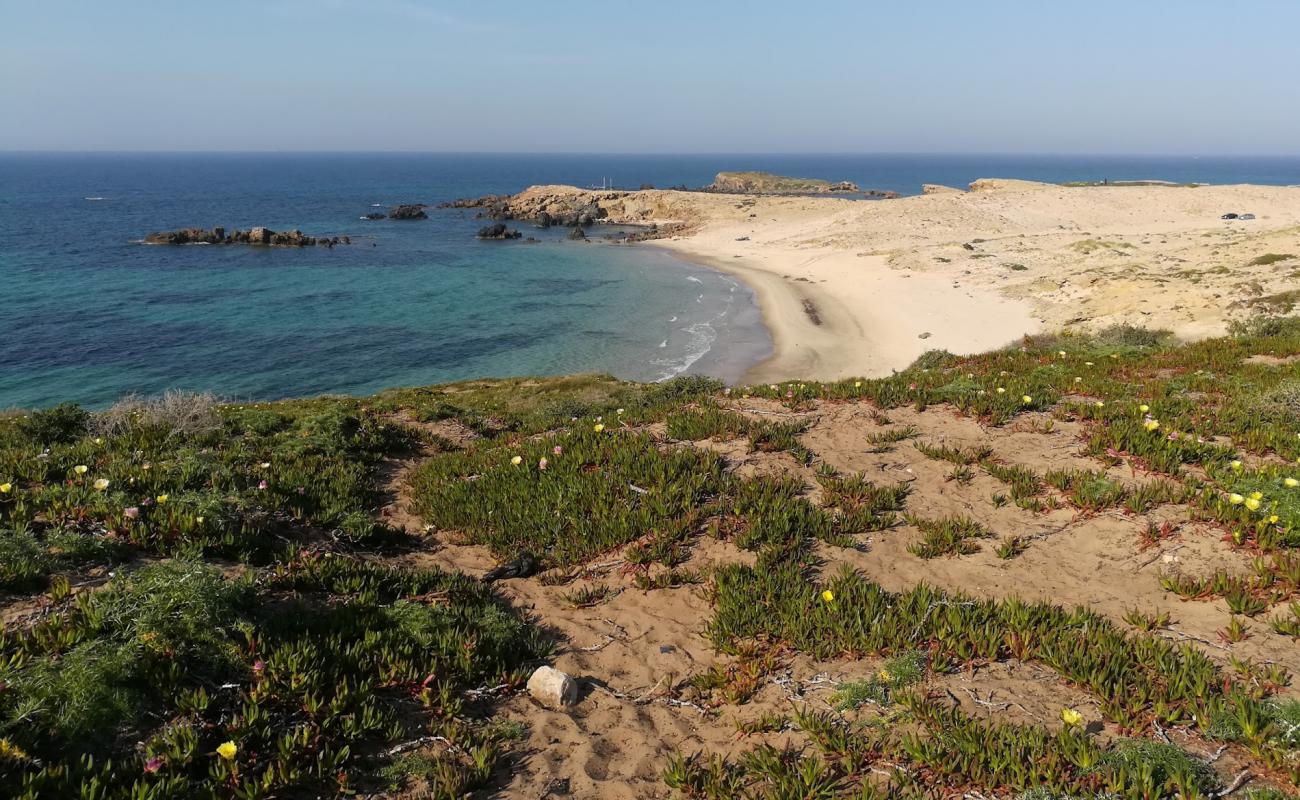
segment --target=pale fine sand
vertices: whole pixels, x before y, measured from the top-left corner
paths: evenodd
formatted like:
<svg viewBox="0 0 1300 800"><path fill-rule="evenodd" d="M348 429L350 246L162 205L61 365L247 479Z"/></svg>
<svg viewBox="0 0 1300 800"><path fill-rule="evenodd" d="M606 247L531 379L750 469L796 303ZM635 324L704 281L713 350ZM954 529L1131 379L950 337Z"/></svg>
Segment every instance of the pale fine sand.
<svg viewBox="0 0 1300 800"><path fill-rule="evenodd" d="M1250 262L1265 254L1300 255L1300 187L1236 186L1065 187L1021 181L983 180L974 191L953 191L882 201L651 191L598 195L567 187L533 187L517 197L590 193L609 211L612 223L687 222L690 232L655 243L685 257L738 275L755 289L776 347L772 357L749 371L747 382L877 376L901 369L930 348L966 354L1004 346L1031 332L1096 329L1119 323L1169 329L1185 340L1223 334L1229 321L1267 311L1286 312L1300 286L1300 260L1294 257L1257 265ZM1255 214L1250 221L1219 219L1226 212Z"/></svg>

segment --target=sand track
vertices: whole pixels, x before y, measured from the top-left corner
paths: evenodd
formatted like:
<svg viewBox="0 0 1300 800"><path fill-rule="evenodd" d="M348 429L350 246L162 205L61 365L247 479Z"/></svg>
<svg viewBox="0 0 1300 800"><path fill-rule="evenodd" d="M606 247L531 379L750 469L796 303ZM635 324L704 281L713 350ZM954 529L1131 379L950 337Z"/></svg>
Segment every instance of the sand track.
<svg viewBox="0 0 1300 800"><path fill-rule="evenodd" d="M983 472L966 484L948 479L953 465L922 456L913 442L991 446L997 458L1040 471L1062 467L1099 468L1098 462L1081 455L1078 425L1024 416L1013 425L992 429L943 407L890 410L888 427L915 426L917 437L876 453L865 437L883 429L868 403L824 403L798 414L811 424L801 440L824 462L846 472L862 472L878 483L910 482L909 511L929 517L962 512L1003 536L1026 536L1029 548L1015 559L999 560L989 540L974 555L924 560L906 550L920 534L907 524L860 538L858 548L816 547L827 572L847 564L893 591L924 583L981 597L1020 597L1089 607L1119 623L1129 609L1169 613L1173 623L1159 635L1199 648L1222 664L1232 657L1275 663L1300 671L1300 652L1293 641L1269 631L1264 615L1248 622L1250 637L1229 645L1218 636L1231 617L1222 600L1184 602L1159 587L1160 571L1204 574L1221 567L1247 572L1251 557L1229 550L1213 527L1189 521L1186 507L1164 506L1138 517L1112 511L1091 515L1067 508L1042 514L990 503L991 494L1005 487ZM685 679L731 660L716 653L704 634L711 610L704 585L649 591L638 590L614 552L569 586L547 586L535 578L497 583L504 599L554 633L561 646L552 664L579 679L584 698L569 712L542 709L523 693L506 701L498 712L529 726L494 797L646 798L668 796L660 775L671 754L681 751L737 755L760 741L799 743L800 735L790 732L740 736L735 725L767 713L788 714L795 703L824 708L836 682L867 677L880 667L877 659L817 661L788 653L747 704L702 708ZM1095 701L1042 666L1011 661L934 678L931 686L973 714L1055 726L1063 706L1077 707L1100 728ZM482 574L497 563L485 548L460 542L452 532L430 532L430 548L400 558L403 563ZM804 477L817 501L815 474L784 453L751 453L743 441L677 443L714 449L740 474L797 473ZM423 522L404 508L409 496L403 481L414 460L389 475L389 520L414 532L424 532ZM754 558L728 542L698 538L688 569ZM613 599L593 608L575 608L562 597L576 587L603 584L621 590ZM1178 535L1154 548L1142 549L1138 534L1148 519L1179 522ZM752 398L733 402L734 408L753 417L790 416L781 405ZM1121 467L1108 474L1132 485L1152 478ZM1175 733L1194 752L1214 751L1206 742ZM1227 753L1217 765L1229 772L1240 766L1239 754Z"/></svg>

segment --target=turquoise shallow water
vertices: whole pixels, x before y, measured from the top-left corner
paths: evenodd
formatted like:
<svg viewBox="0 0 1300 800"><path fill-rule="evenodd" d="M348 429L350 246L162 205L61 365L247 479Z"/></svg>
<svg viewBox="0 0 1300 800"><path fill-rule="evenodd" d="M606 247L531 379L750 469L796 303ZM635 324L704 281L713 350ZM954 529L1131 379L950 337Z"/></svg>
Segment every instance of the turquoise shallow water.
<svg viewBox="0 0 1300 800"><path fill-rule="evenodd" d="M472 236L481 224L469 211L431 211L428 221L360 221L373 206L509 192L537 183L594 184L607 177L624 186L704 185L719 170L756 169L915 193L925 181L958 185L996 175L1049 181L1156 178L1210 183L1300 184L1300 158L1138 158L1058 156L864 156L736 155L650 156L359 154L0 154L0 407L36 407L68 400L101 407L125 393L184 388L255 400L325 392L355 393L479 377L606 371L625 378L654 380L685 371L736 379L771 349L750 291L732 278L683 262L650 247L587 245L565 241L563 231L536 232L542 243L478 242ZM214 225L302 230L315 235L353 235L359 244L329 250L232 247L150 247L135 242L152 230Z"/></svg>
<svg viewBox="0 0 1300 800"><path fill-rule="evenodd" d="M429 210L429 221L361 221L373 204L437 200L516 187L510 177L487 183L457 176L447 161L396 158L200 157L46 157L7 161L0 240L0 341L0 406L34 407L69 400L99 407L128 392L154 393L169 388L207 390L242 399L325 393L353 393L477 377L605 371L625 378L653 380L698 370L732 380L771 349L750 291L731 277L683 262L653 248L568 242L564 230L530 231L541 243L476 241L473 233L484 223L469 212ZM228 228L259 225L357 237L352 247L288 249L229 246L154 247L134 242L152 230L219 224Z"/></svg>

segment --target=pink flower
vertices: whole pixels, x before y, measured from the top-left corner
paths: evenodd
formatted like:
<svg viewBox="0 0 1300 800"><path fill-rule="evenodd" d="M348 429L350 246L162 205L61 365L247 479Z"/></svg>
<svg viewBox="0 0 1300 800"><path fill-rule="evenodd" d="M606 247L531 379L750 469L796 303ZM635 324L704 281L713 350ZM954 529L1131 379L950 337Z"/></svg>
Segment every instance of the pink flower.
<svg viewBox="0 0 1300 800"><path fill-rule="evenodd" d="M561 455L563 451L563 447L556 445L552 450L553 454L557 456Z"/></svg>
<svg viewBox="0 0 1300 800"><path fill-rule="evenodd" d="M161 756L155 756L150 758L145 762L144 771L148 773L154 773L160 770L165 763L165 757Z"/></svg>
<svg viewBox="0 0 1300 800"><path fill-rule="evenodd" d="M268 484L266 480L263 480L259 482L257 489L264 490L268 488Z"/></svg>
<svg viewBox="0 0 1300 800"><path fill-rule="evenodd" d="M265 668L265 663L261 659L257 659L252 665L252 669L254 673L259 674L263 672Z"/></svg>
<svg viewBox="0 0 1300 800"><path fill-rule="evenodd" d="M126 507L123 512L124 516L130 519L135 519L139 517L139 511L138 507Z"/></svg>
<svg viewBox="0 0 1300 800"><path fill-rule="evenodd" d="M544 456L538 461L538 466L539 470L546 470L548 465L548 461Z"/></svg>
<svg viewBox="0 0 1300 800"><path fill-rule="evenodd" d="M908 389L912 391L915 391L918 387L917 383L914 382L909 384Z"/></svg>

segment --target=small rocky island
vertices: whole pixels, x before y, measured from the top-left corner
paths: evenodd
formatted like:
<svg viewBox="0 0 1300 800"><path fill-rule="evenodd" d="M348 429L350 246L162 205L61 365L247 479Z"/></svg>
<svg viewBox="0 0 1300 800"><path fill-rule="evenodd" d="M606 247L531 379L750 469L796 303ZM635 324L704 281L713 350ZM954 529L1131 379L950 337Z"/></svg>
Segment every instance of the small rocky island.
<svg viewBox="0 0 1300 800"><path fill-rule="evenodd" d="M817 179L781 176L763 172L747 171L749 172L719 172L715 177L713 183L705 187L706 191L737 194L812 194L835 193L858 193L862 190L854 183L849 181L833 182Z"/></svg>
<svg viewBox="0 0 1300 800"><path fill-rule="evenodd" d="M147 244L175 245L210 244L243 244L261 246L299 247L316 246L332 247L341 244L348 245L352 244L350 236L334 237L313 237L296 230L280 232L264 227L257 227L247 230L235 230L228 233L224 227L215 227L211 229L191 228L151 233L143 241Z"/></svg>

